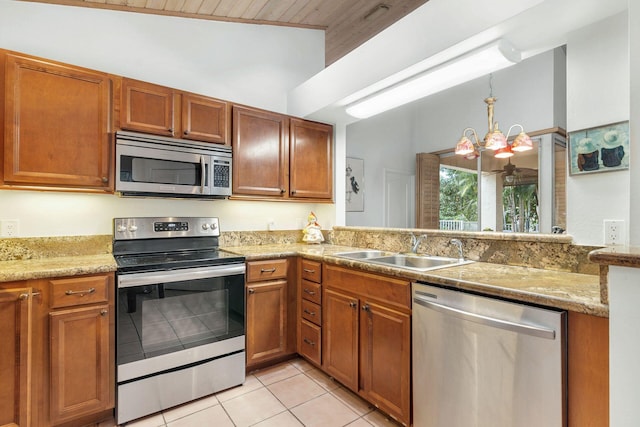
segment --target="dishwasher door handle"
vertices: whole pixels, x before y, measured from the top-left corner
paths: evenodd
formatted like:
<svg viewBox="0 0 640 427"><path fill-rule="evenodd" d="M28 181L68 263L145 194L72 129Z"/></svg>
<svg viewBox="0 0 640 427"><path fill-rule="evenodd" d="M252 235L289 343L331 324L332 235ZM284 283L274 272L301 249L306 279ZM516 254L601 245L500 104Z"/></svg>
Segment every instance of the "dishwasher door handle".
<svg viewBox="0 0 640 427"><path fill-rule="evenodd" d="M554 340L556 335L555 330L542 327L518 323L469 312L430 301L418 295L414 296L415 303L442 313L449 314L461 319L513 332L526 334L532 336Z"/></svg>

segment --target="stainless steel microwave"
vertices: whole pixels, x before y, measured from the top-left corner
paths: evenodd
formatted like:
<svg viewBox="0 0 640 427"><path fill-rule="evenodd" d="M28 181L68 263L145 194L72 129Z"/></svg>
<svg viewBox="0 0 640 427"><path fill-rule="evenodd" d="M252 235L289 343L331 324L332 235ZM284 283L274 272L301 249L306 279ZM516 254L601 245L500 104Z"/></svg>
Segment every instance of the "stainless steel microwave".
<svg viewBox="0 0 640 427"><path fill-rule="evenodd" d="M115 189L121 196L141 196L187 198L223 198L231 195L232 160L231 148L210 143L187 141L171 138L122 131L116 133L116 180Z"/></svg>

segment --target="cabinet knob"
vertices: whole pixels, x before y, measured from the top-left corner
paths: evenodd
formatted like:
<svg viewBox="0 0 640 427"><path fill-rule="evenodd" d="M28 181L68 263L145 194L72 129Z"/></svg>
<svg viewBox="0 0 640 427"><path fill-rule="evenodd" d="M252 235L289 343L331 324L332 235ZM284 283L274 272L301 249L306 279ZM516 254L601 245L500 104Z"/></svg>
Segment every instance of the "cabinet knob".
<svg viewBox="0 0 640 427"><path fill-rule="evenodd" d="M367 304L366 304L362 306L362 310L366 312L369 312L370 310L370 306Z"/></svg>
<svg viewBox="0 0 640 427"><path fill-rule="evenodd" d="M357 306L357 302L355 301L350 301L349 305L350 305L351 308L356 308Z"/></svg>
<svg viewBox="0 0 640 427"><path fill-rule="evenodd" d="M255 292L255 290L253 289L248 289L248 293L250 294L254 294Z"/></svg>
<svg viewBox="0 0 640 427"><path fill-rule="evenodd" d="M184 133L184 135L189 135L189 131L187 130L185 130Z"/></svg>
<svg viewBox="0 0 640 427"><path fill-rule="evenodd" d="M296 190L292 190L291 193L293 195L297 194L296 193Z"/></svg>
<svg viewBox="0 0 640 427"><path fill-rule="evenodd" d="M281 194L283 194L287 191L283 188L281 188L280 191Z"/></svg>
<svg viewBox="0 0 640 427"><path fill-rule="evenodd" d="M173 135L174 130L172 129L174 128L170 128L166 130L168 131L168 132Z"/></svg>
<svg viewBox="0 0 640 427"><path fill-rule="evenodd" d="M108 311L106 309L102 309L100 312L100 315L104 317L105 316L107 315Z"/></svg>
<svg viewBox="0 0 640 427"><path fill-rule="evenodd" d="M102 177L101 180L103 183L108 183L109 180L108 177Z"/></svg>
<svg viewBox="0 0 640 427"><path fill-rule="evenodd" d="M27 300L29 298L29 294L27 293L23 293L18 296L19 301L20 300Z"/></svg>

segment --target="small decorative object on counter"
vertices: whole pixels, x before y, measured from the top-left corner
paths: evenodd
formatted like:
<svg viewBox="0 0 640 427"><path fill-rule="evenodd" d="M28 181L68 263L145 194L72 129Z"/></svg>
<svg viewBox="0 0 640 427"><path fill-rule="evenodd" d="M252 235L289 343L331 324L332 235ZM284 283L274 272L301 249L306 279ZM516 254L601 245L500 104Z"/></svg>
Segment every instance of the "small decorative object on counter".
<svg viewBox="0 0 640 427"><path fill-rule="evenodd" d="M324 241L324 237L321 231L321 228L317 221L316 215L311 211L308 217L308 223L303 230L303 236L302 240L307 243L312 244L318 244Z"/></svg>

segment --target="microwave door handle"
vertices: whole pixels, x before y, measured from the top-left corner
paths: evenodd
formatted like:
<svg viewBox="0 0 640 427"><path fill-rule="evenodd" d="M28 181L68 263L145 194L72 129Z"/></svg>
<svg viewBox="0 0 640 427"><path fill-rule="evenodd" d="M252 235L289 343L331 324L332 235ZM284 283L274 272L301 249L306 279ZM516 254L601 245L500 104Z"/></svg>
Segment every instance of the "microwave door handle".
<svg viewBox="0 0 640 427"><path fill-rule="evenodd" d="M201 184L200 182L201 190L201 194L205 194L206 170L205 160L204 156L200 156L201 174Z"/></svg>

